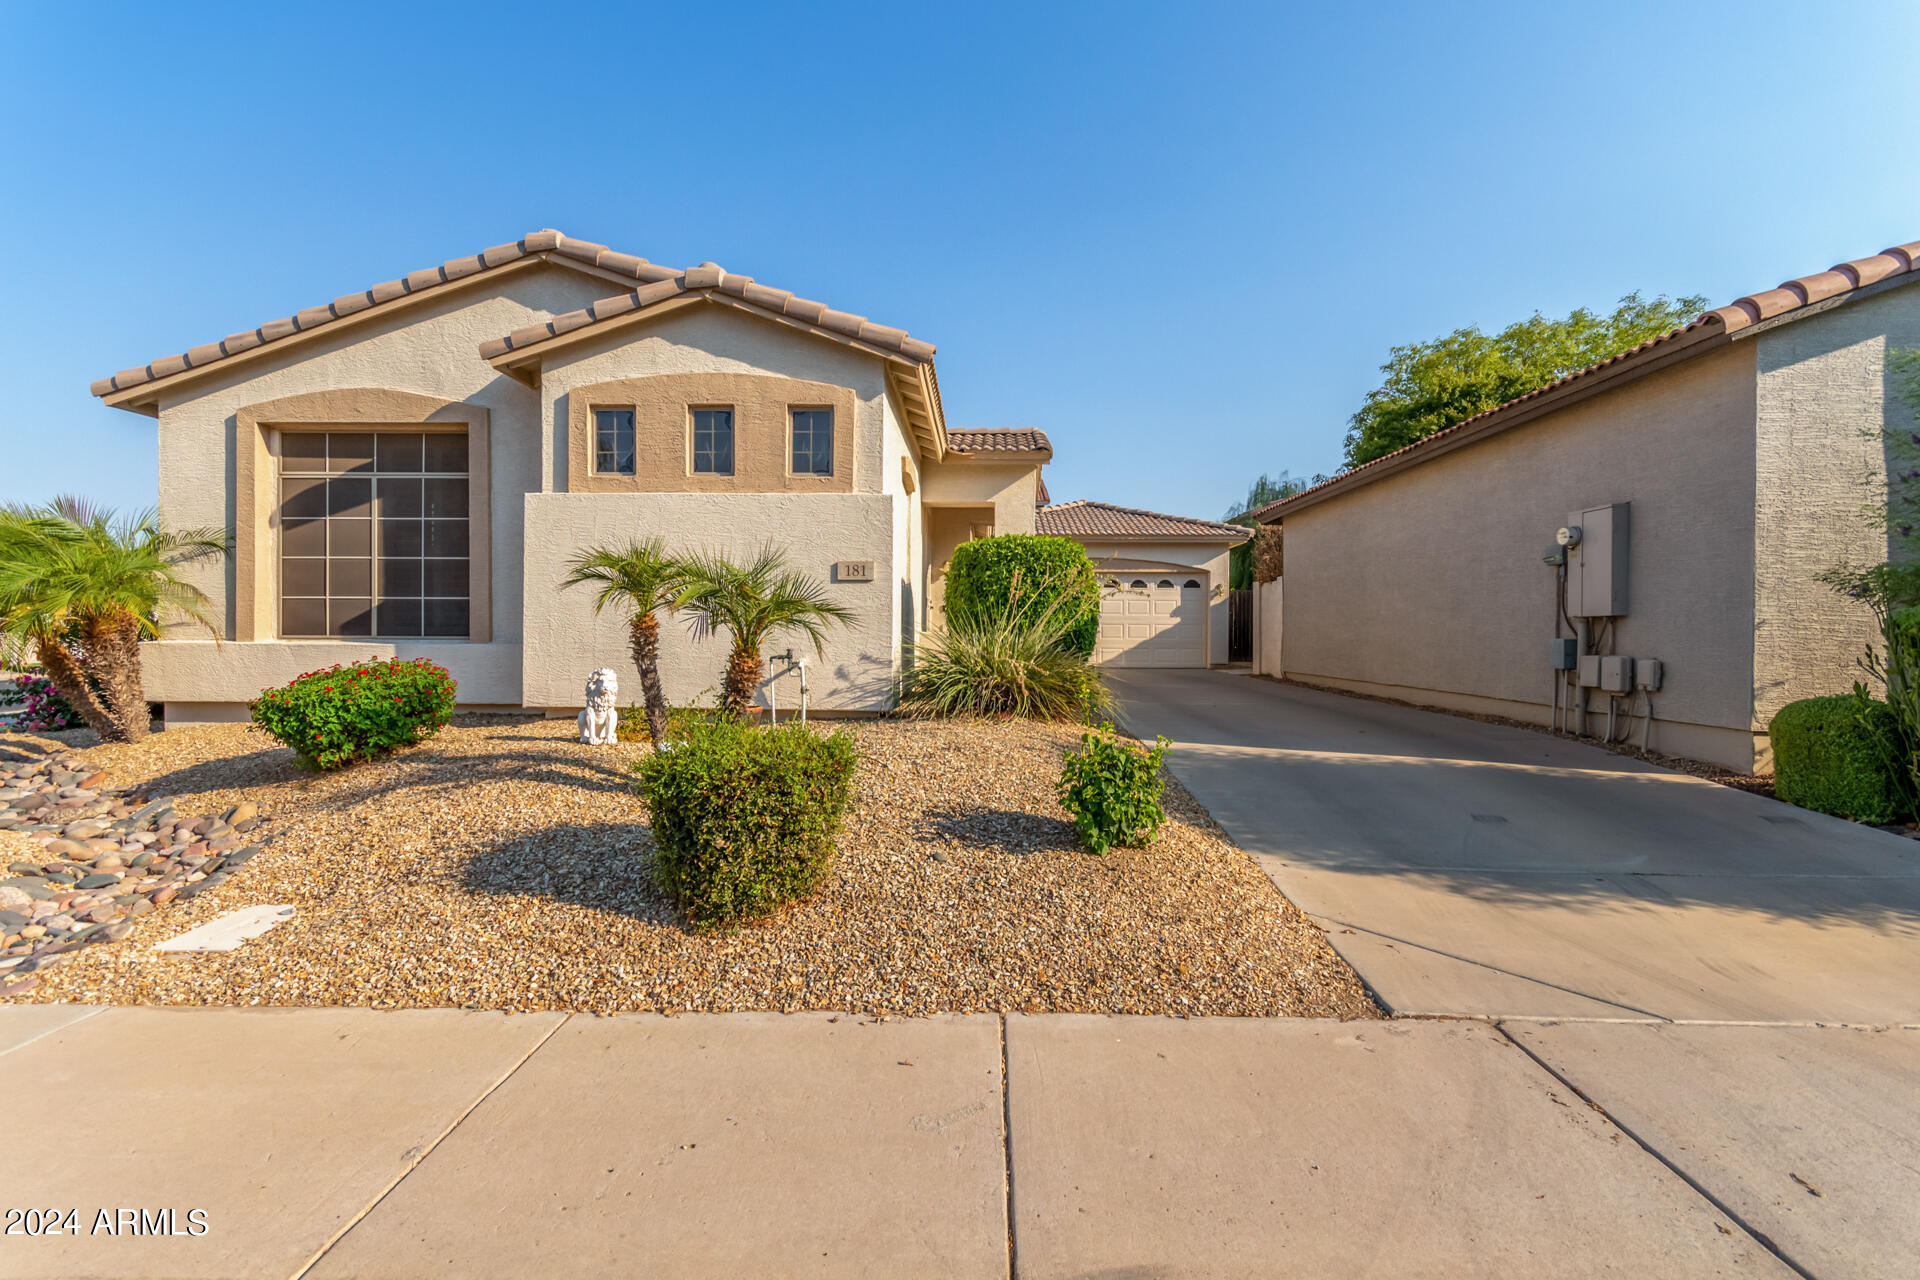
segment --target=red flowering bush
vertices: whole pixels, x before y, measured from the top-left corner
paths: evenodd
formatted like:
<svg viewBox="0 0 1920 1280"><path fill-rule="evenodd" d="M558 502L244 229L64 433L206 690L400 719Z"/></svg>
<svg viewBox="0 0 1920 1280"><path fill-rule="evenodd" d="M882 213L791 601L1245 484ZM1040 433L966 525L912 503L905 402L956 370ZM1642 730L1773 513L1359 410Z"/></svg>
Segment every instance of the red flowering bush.
<svg viewBox="0 0 1920 1280"><path fill-rule="evenodd" d="M311 765L331 770L427 739L451 720L456 687L447 670L425 659L370 661L304 674L285 687L267 691L251 705L253 721Z"/></svg>
<svg viewBox="0 0 1920 1280"><path fill-rule="evenodd" d="M39 675L23 674L15 678L14 685L25 705L9 727L30 731L50 731L85 727L85 721L74 708L61 697L47 678Z"/></svg>

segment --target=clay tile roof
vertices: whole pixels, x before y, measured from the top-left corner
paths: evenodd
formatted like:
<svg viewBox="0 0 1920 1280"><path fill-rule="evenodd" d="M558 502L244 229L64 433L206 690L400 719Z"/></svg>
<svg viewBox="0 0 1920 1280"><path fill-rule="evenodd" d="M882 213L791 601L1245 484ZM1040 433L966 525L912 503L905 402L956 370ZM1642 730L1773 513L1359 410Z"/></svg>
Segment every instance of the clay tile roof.
<svg viewBox="0 0 1920 1280"><path fill-rule="evenodd" d="M92 382L91 393L102 397L205 366L375 308L535 256L552 255L569 258L648 282L678 276L678 272L594 243L571 239L556 230L546 229L467 257L457 258L369 288L226 337L218 342L197 346L179 355L164 357Z"/></svg>
<svg viewBox="0 0 1920 1280"><path fill-rule="evenodd" d="M783 317L810 329L839 335L921 362L929 361L937 350L933 344L911 338L906 331L873 323L865 317L834 310L821 303L800 298L789 292L757 284L752 277L730 273L710 261L677 273L668 271L648 278L650 282L626 294L598 301L585 308L558 316L544 323L526 326L480 344L480 355L488 361L519 354L561 336L689 294L702 294L716 301L732 302Z"/></svg>
<svg viewBox="0 0 1920 1280"><path fill-rule="evenodd" d="M1252 535L1250 530L1238 525L1171 515L1088 500L1079 500L1040 509L1036 515L1035 533L1096 540L1133 541L1195 540L1240 543Z"/></svg>
<svg viewBox="0 0 1920 1280"><path fill-rule="evenodd" d="M1351 488L1398 469L1416 454L1433 451L1476 428L1492 428L1498 418L1519 416L1520 408L1600 375L1626 371L1623 366L1653 362L1656 352L1663 356L1682 343L1691 347L1683 356L1706 348L1708 339L1727 336L1764 321L1773 320L1896 276L1920 273L1920 240L1889 248L1876 255L1835 265L1826 271L1789 280L1771 290L1746 296L1608 359L1570 373L1560 379L1250 513L1256 520L1267 521L1289 509L1323 497L1330 490Z"/></svg>
<svg viewBox="0 0 1920 1280"><path fill-rule="evenodd" d="M966 454L1001 452L1052 452L1049 439L1044 432L1036 429L950 429L947 434L950 451Z"/></svg>

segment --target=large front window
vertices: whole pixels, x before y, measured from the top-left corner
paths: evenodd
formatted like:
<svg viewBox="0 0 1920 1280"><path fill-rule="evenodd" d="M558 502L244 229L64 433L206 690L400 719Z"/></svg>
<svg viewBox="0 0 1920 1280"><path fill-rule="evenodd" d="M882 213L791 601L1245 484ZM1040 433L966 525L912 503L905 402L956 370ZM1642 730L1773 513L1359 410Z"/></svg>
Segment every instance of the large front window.
<svg viewBox="0 0 1920 1280"><path fill-rule="evenodd" d="M288 432L282 436L280 514L280 632L283 637L467 637L470 629L467 435L463 432Z"/></svg>

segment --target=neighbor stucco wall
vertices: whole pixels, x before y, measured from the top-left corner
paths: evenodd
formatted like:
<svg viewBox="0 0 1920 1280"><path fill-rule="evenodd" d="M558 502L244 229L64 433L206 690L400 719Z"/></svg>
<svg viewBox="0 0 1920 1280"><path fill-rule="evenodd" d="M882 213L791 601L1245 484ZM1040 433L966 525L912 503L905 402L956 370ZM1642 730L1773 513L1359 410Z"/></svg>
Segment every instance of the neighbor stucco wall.
<svg viewBox="0 0 1920 1280"><path fill-rule="evenodd" d="M605 297L609 284L559 267L537 264L484 275L435 292L382 318L272 349L161 398L158 425L160 514L172 526L234 525L236 413L249 405L344 388L385 388L485 407L491 422L489 528L492 568L493 641L486 644L266 641L215 646L187 630L149 646L143 662L149 699L179 703L208 703L248 699L305 671L375 653L430 657L454 670L463 703L517 703L521 612L523 493L539 487L541 470L540 404L533 390L491 369L477 354L480 342ZM211 597L225 637L234 635L234 566L192 567L192 580Z"/></svg>
<svg viewBox="0 0 1920 1280"><path fill-rule="evenodd" d="M631 538L637 531L670 530L676 542L742 558L769 542L787 549L792 566L827 583L829 597L855 611L854 626L830 628L823 659L802 636L775 636L768 653L793 645L796 655L807 657L811 706L825 710L870 710L888 706L899 633L897 576L893 542L898 496L879 494L552 493L527 496L525 592L540 605L529 611L521 677L526 705L550 708L581 707L585 678L601 665L618 672L620 705L638 704L642 697L629 653L627 619L617 609L595 616L589 589L562 589L569 559L582 547ZM727 638L696 638L686 618L671 615L662 619L661 674L670 703L711 702L717 697L728 648ZM831 582L832 566L840 560L872 560L872 583ZM778 677L778 698L783 709L798 707L798 676Z"/></svg>
<svg viewBox="0 0 1920 1280"><path fill-rule="evenodd" d="M1207 593L1208 662L1225 665L1229 660L1229 606L1227 592L1229 581L1230 549L1220 544L1116 542L1107 543L1082 541L1097 568L1107 562L1172 566L1202 571L1209 575L1202 581Z"/></svg>
<svg viewBox="0 0 1920 1280"><path fill-rule="evenodd" d="M1846 562L1863 567L1915 550L1863 509L1873 498L1884 498L1887 470L1886 432L1914 430L1914 407L1903 399L1887 377L1886 351L1920 346L1920 287L1904 285L1757 336L1757 395L1754 677L1754 727L1762 731L1780 707L1795 699L1847 692L1864 675L1855 662L1878 634L1869 608L1838 595L1816 579L1819 572Z"/></svg>
<svg viewBox="0 0 1920 1280"><path fill-rule="evenodd" d="M1283 639L1283 578L1266 583L1255 582L1254 588L1254 672L1277 676L1284 674Z"/></svg>
<svg viewBox="0 0 1920 1280"><path fill-rule="evenodd" d="M1283 617L1286 674L1291 678L1423 702L1547 720L1554 688L1546 654L1555 618L1554 575L1541 556L1571 511L1613 502L1632 502L1628 615L1619 620L1612 652L1664 661L1666 686L1657 697L1653 746L1745 769L1752 766L1755 345L1745 341L1714 351L1285 517L1287 548Z"/></svg>

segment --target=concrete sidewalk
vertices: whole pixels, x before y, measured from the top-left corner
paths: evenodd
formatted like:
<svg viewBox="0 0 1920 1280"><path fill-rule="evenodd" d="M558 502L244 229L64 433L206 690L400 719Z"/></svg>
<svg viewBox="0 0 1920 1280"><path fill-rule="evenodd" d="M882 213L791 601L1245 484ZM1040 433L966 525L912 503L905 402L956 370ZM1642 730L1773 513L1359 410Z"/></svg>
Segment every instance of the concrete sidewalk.
<svg viewBox="0 0 1920 1280"><path fill-rule="evenodd" d="M1746 1232L1486 1024L978 1016L886 1022L826 1014L606 1018L445 1012L0 1007L0 1091L30 1134L21 1099L71 1134L12 1146L0 1174L5 1205L56 1211L62 1234L10 1235L0 1247L0 1277L123 1277L922 1276L1391 1276L1790 1275Z"/></svg>
<svg viewBox="0 0 1920 1280"><path fill-rule="evenodd" d="M1333 943L1396 1015L1486 1018L1561 1081L1607 1111L1632 1137L1804 1275L1893 1277L1920 1274L1920 1114L1920 982L1920 844L1545 734L1219 672L1111 672L1130 729L1174 740L1167 763L1289 897L1326 927Z"/></svg>

